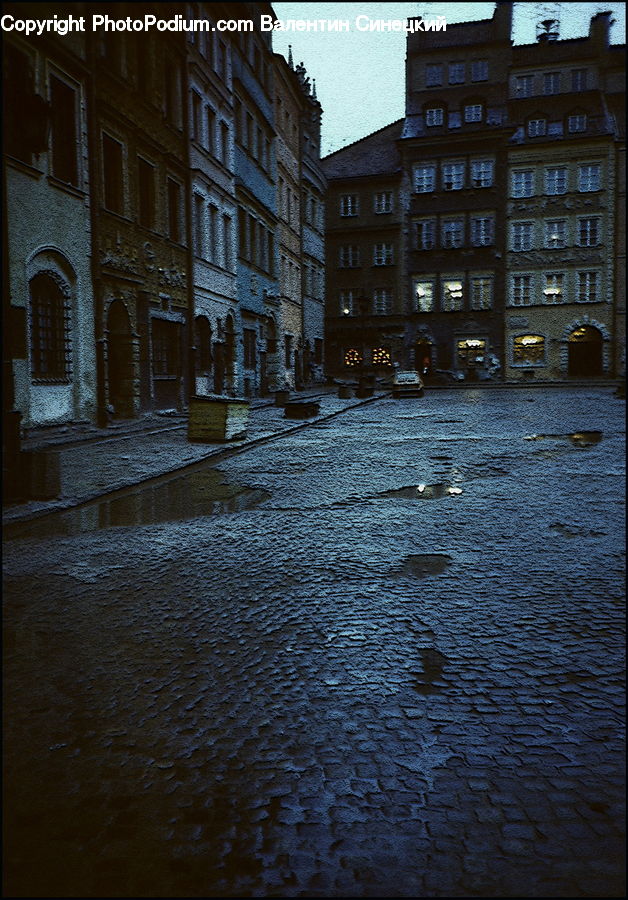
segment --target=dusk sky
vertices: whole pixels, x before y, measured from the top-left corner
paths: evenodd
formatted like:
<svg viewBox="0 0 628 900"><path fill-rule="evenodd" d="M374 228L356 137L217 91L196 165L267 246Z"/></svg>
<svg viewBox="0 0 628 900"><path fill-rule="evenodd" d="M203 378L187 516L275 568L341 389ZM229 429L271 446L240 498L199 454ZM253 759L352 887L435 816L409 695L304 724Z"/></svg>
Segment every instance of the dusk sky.
<svg viewBox="0 0 628 900"><path fill-rule="evenodd" d="M311 79L315 79L317 94L324 110L321 153L326 155L404 116L405 33L358 31L354 26L356 17L362 15L375 19L401 19L421 15L428 20L443 14L448 23L491 18L495 3L485 2L468 2L300 3L279 2L272 5L278 19L350 20L352 31L339 33L273 32L273 46L276 51L288 55L288 44L292 45L294 63L303 62ZM625 43L625 3L573 2L552 3L520 2L514 4L514 37L516 43L530 43L536 40L536 18L546 18L559 8L561 38L581 37L588 33L590 18L598 11L611 10L615 24L611 30L611 42Z"/></svg>

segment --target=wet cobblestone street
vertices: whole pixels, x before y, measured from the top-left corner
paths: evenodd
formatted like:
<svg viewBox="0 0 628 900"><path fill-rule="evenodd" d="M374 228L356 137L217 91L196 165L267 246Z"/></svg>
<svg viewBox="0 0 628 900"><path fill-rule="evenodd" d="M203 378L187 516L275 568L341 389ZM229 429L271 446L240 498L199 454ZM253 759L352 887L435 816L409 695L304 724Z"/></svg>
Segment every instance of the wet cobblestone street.
<svg viewBox="0 0 628 900"><path fill-rule="evenodd" d="M483 390L428 391L422 400L381 399L220 461L224 481L257 491L250 508L193 518L5 541L4 551L5 896L624 897L624 689L625 667L624 542L625 404L604 390Z"/></svg>

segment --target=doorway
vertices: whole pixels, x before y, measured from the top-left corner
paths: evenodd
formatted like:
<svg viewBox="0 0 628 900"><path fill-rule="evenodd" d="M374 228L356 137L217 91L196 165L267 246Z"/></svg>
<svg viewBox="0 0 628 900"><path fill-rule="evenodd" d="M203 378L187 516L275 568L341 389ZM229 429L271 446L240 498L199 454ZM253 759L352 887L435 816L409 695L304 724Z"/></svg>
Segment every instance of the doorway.
<svg viewBox="0 0 628 900"><path fill-rule="evenodd" d="M113 417L121 419L134 417L134 383L133 340L129 315L125 305L122 300L114 300L109 307L107 319L108 343L108 392L109 402L113 410Z"/></svg>
<svg viewBox="0 0 628 900"><path fill-rule="evenodd" d="M583 326L572 331L568 339L568 376L591 377L600 376L603 371L602 348L602 335L597 328L590 326Z"/></svg>

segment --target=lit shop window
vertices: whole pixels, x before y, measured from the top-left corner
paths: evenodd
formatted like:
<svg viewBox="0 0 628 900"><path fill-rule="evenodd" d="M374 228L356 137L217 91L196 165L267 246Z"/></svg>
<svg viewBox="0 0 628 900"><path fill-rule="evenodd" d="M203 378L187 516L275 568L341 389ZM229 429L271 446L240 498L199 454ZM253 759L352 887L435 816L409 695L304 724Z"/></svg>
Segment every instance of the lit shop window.
<svg viewBox="0 0 628 900"><path fill-rule="evenodd" d="M374 366L388 366L392 365L391 351L387 348L379 347L377 348L373 348L372 353L372 361Z"/></svg>
<svg viewBox="0 0 628 900"><path fill-rule="evenodd" d="M513 338L513 365L541 365L545 363L545 338L540 335L524 335Z"/></svg>
<svg viewBox="0 0 628 900"><path fill-rule="evenodd" d="M363 359L362 355L358 349L352 348L345 351L344 359L344 363L346 366L353 367L361 365Z"/></svg>
<svg viewBox="0 0 628 900"><path fill-rule="evenodd" d="M486 341L483 339L466 339L458 340L456 344L458 365L462 368L479 363L483 362L486 351Z"/></svg>

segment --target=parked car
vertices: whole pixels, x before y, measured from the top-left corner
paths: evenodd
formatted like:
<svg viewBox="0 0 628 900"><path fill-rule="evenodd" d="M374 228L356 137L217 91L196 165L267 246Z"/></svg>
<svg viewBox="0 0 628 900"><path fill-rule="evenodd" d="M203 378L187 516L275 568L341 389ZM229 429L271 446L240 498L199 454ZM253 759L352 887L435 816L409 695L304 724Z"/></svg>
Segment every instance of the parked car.
<svg viewBox="0 0 628 900"><path fill-rule="evenodd" d="M394 374L392 382L392 391L393 397L422 397L424 393L424 384L418 371L412 370L398 371Z"/></svg>

